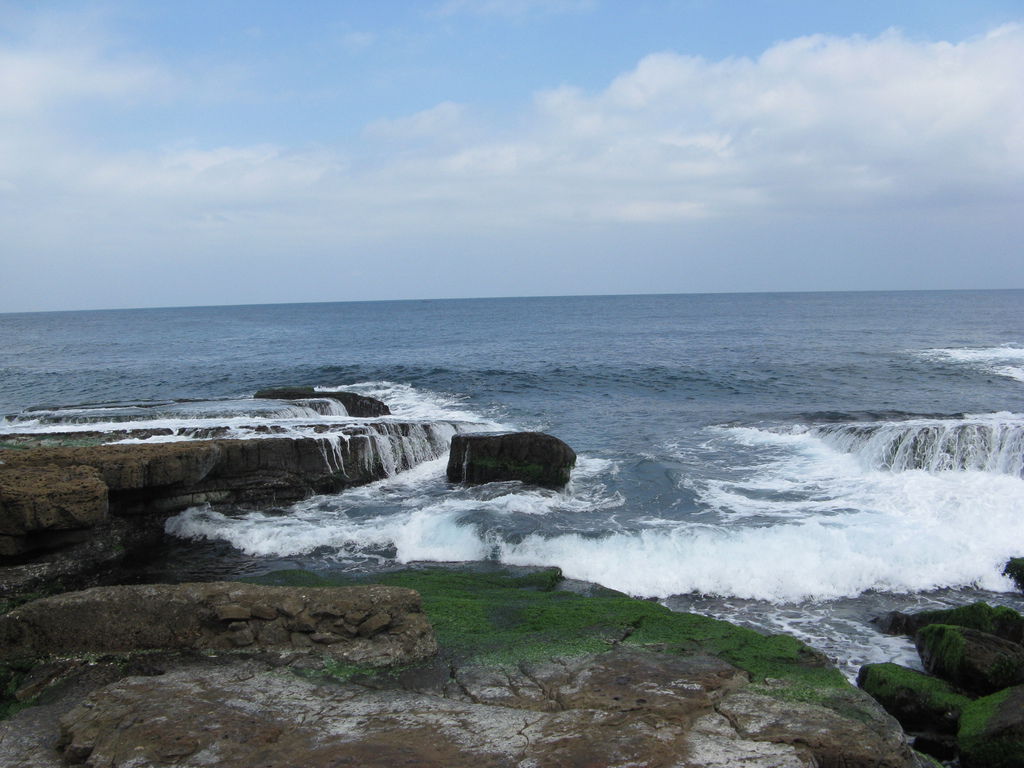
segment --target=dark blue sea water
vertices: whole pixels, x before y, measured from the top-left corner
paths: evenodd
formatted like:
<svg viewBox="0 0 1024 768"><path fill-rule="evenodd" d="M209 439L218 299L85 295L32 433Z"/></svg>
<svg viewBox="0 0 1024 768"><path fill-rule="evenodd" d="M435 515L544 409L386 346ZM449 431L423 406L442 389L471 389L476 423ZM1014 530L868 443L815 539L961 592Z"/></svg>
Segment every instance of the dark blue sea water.
<svg viewBox="0 0 1024 768"><path fill-rule="evenodd" d="M463 490L444 482L444 457L372 486L271 511L194 509L172 520L169 530L190 545L174 551L187 571L191 551L222 562L224 571L292 565L368 570L420 562L485 562L561 566L567 575L772 629L795 631L847 664L906 655L905 645L874 635L865 620L881 609L984 598L1019 605L1000 569L1007 558L1024 552L1024 291L615 296L248 306L1 315L0 431L24 431L222 424L244 435L257 422L299 427L315 419L338 422L338 415L248 399L257 388L290 384L351 389L380 397L391 404L397 420L452 421L467 429L542 429L567 440L581 456L572 485L564 494L505 483Z"/></svg>

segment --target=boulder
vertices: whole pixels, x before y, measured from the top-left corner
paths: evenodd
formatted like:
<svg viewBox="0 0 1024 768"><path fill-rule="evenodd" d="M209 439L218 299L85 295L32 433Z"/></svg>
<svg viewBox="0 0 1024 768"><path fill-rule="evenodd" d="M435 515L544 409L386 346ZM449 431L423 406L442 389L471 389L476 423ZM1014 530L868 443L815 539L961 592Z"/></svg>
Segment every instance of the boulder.
<svg viewBox="0 0 1024 768"><path fill-rule="evenodd" d="M1024 768L1024 686L1016 686L977 700L967 706L962 715L958 740L961 768Z"/></svg>
<svg viewBox="0 0 1024 768"><path fill-rule="evenodd" d="M331 399L342 403L350 416L361 418L371 418L390 415L391 411L387 405L381 401L374 398L351 392L339 391L318 391L311 387L283 387L258 390L253 398L262 399L295 400L318 399Z"/></svg>
<svg viewBox="0 0 1024 768"><path fill-rule="evenodd" d="M497 481L516 480L551 488L561 488L567 484L576 461L576 455L572 448L556 437L539 432L517 432L513 433L482 433L453 435L447 469L447 477L450 482L477 484Z"/></svg>
<svg viewBox="0 0 1024 768"><path fill-rule="evenodd" d="M177 649L316 650L335 659L373 665L405 663L427 657L437 650L433 629L423 612L419 595L414 590L382 586L296 588L217 582L175 585L131 585L93 588L29 602L0 617L0 662L41 657Z"/></svg>
<svg viewBox="0 0 1024 768"><path fill-rule="evenodd" d="M986 695L1007 687L1024 683L1024 647L1018 644L990 634L969 628L939 624L925 626L915 636L915 644L926 670L973 694Z"/></svg>
<svg viewBox="0 0 1024 768"><path fill-rule="evenodd" d="M915 737L915 747L942 759L951 759L956 753L955 740L961 713L971 700L957 691L952 685L940 679L906 667L890 663L862 665L857 678L858 685L880 703L887 712L896 718L904 729Z"/></svg>

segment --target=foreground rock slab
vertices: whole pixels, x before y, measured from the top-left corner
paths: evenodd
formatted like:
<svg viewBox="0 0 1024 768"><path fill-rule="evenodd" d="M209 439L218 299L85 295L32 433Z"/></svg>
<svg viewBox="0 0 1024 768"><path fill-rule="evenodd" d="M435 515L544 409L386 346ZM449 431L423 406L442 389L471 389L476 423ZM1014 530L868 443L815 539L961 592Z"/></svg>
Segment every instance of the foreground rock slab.
<svg viewBox="0 0 1024 768"><path fill-rule="evenodd" d="M563 488L568 482L577 457L572 448L556 437L538 432L512 432L508 433L484 433L455 435L452 439L446 476L450 482L475 484L499 481L515 480L551 488Z"/></svg>
<svg viewBox="0 0 1024 768"><path fill-rule="evenodd" d="M490 766L635 766L691 768L811 768L815 766L912 766L917 764L891 727L875 733L880 723L857 723L811 705L791 705L761 695L730 695L738 670L679 678L673 668L648 679L634 670L635 653L612 653L552 666L538 677L554 707L546 711L510 706L520 683L534 675L516 671L474 696L457 691L374 689L351 683L322 684L247 664L198 672L192 670L145 678L129 678L101 689L61 719L60 751L70 763L125 768L132 765L173 766L386 766L405 765L452 768ZM602 683L609 679L629 698L615 698ZM671 688L691 689L689 696L671 696ZM663 696L636 696L662 689Z"/></svg>
<svg viewBox="0 0 1024 768"><path fill-rule="evenodd" d="M0 617L0 661L84 654L120 653L160 649L238 649L286 651L316 649L328 657L341 661L373 665L407 663L428 657L438 650L433 630L422 610L420 597L414 590L382 586L295 588L217 582L174 585L135 585L102 587L36 600Z"/></svg>

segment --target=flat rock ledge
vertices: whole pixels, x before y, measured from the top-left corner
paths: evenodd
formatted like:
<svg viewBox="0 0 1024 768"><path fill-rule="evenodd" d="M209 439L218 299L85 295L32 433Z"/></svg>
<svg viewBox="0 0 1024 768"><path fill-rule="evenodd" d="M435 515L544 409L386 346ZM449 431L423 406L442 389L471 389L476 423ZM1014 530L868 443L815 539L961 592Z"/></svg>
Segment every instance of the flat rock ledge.
<svg viewBox="0 0 1024 768"><path fill-rule="evenodd" d="M169 441L152 444L115 444L10 448L0 450L0 598L48 591L58 582L66 589L118 581L106 575L121 561L144 552L161 539L166 518L196 504L244 504L253 508L288 503L319 493L331 493L375 481L443 454L456 423L370 422L355 425L323 424L323 436Z"/></svg>
<svg viewBox="0 0 1024 768"><path fill-rule="evenodd" d="M219 766L223 768L324 768L340 766L446 768L574 768L578 766L668 768L923 768L891 718L853 703L857 719L817 704L780 699L751 687L744 672L714 657L683 657L618 646L603 654L506 667L428 665L403 672L341 681L302 675L252 659L222 665L200 664L145 676L128 676L99 688L64 710L33 707L0 724L0 745L12 768L57 768L70 764L109 768Z"/></svg>
<svg viewBox="0 0 1024 768"><path fill-rule="evenodd" d="M419 594L413 590L379 585L352 587L272 587L235 583L215 582L174 585L135 585L100 587L32 601L0 617L0 662L84 654L124 653L151 650L230 650L273 651L316 650L337 661L375 666L411 662L431 656L438 649L433 629L423 612Z"/></svg>

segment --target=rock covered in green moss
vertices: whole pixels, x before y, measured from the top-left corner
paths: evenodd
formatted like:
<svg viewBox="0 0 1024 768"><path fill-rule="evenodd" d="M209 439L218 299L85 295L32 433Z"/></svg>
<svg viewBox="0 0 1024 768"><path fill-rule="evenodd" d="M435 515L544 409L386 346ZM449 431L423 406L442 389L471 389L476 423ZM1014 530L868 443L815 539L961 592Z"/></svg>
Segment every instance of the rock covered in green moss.
<svg viewBox="0 0 1024 768"><path fill-rule="evenodd" d="M926 670L974 694L986 695L1007 687L1024 683L1024 647L1018 644L990 634L965 627L940 624L925 626L915 636L915 644Z"/></svg>
<svg viewBox="0 0 1024 768"><path fill-rule="evenodd" d="M462 434L453 436L447 468L447 477L450 482L477 484L498 481L515 480L551 488L561 488L569 482L571 471L576 462L576 455L572 448L556 437L538 432L508 432L510 433Z"/></svg>
<svg viewBox="0 0 1024 768"><path fill-rule="evenodd" d="M1005 566L1003 573L1012 579L1019 590L1024 591L1024 557L1019 557L1010 559Z"/></svg>
<svg viewBox="0 0 1024 768"><path fill-rule="evenodd" d="M901 634L912 636L921 629L932 624L944 624L965 627L992 634L1017 643L1024 643L1024 618L1016 611L1006 606L991 606L984 602L978 602L952 609L928 611L911 614L892 612L876 620L879 629L887 634Z"/></svg>
<svg viewBox="0 0 1024 768"><path fill-rule="evenodd" d="M977 700L968 705L963 711L958 739L962 768L1024 768L1024 686L1016 686Z"/></svg>
<svg viewBox="0 0 1024 768"><path fill-rule="evenodd" d="M947 682L915 670L892 663L866 664L859 671L857 682L859 686L874 698L910 732L933 732L955 734L958 728L961 710L971 701Z"/></svg>

